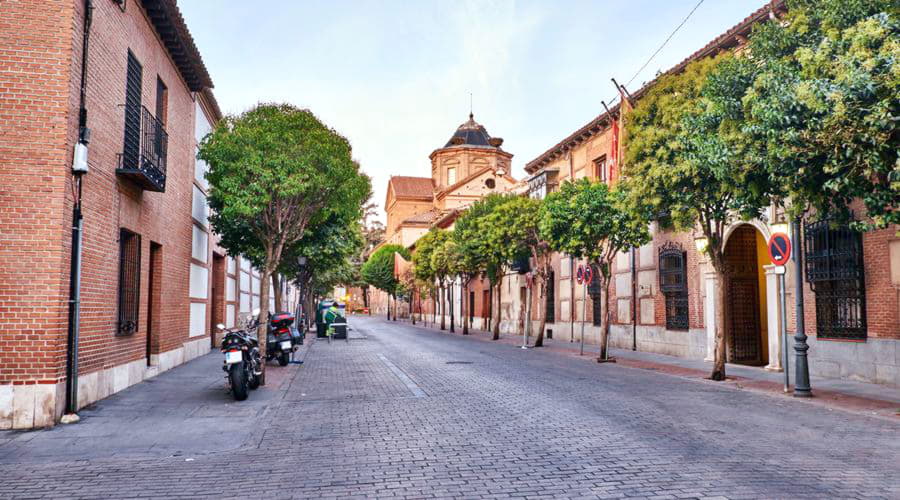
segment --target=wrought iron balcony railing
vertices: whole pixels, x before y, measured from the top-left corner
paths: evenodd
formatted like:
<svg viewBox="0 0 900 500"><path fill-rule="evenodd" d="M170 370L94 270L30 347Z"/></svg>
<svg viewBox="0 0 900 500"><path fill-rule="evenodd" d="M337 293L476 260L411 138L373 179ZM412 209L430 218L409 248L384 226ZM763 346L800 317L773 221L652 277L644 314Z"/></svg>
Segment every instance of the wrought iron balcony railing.
<svg viewBox="0 0 900 500"><path fill-rule="evenodd" d="M159 192L165 192L167 148L168 136L161 121L152 115L145 106L125 106L125 132L123 152L118 155L118 164L116 173L131 180L147 190Z"/></svg>

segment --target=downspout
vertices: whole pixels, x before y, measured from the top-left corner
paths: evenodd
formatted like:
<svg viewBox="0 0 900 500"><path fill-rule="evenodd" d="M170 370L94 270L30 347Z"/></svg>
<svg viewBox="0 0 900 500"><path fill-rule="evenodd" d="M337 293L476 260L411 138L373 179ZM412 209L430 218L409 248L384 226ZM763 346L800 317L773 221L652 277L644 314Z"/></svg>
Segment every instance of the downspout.
<svg viewBox="0 0 900 500"><path fill-rule="evenodd" d="M569 258L570 262L570 272L569 274L570 290L570 343L574 341L574 333L575 311L576 306L575 301L574 292L575 294L574 262L574 258L570 256Z"/></svg>
<svg viewBox="0 0 900 500"><path fill-rule="evenodd" d="M90 130L87 126L86 91L89 41L93 7L92 0L85 0L84 10L81 74L81 80L79 98L79 137L75 149L72 167L74 178L74 198L70 274L69 306L67 336L66 381L66 412L61 421L65 423L73 423L80 420L76 413L78 408L78 348L80 328L80 303L83 229L82 198L82 176L88 171L87 148L90 138Z"/></svg>
<svg viewBox="0 0 900 500"><path fill-rule="evenodd" d="M632 313L632 350L636 352L636 338L637 316L637 307L638 303L636 295L636 254L635 249L633 246L630 251L631 267L631 277Z"/></svg>

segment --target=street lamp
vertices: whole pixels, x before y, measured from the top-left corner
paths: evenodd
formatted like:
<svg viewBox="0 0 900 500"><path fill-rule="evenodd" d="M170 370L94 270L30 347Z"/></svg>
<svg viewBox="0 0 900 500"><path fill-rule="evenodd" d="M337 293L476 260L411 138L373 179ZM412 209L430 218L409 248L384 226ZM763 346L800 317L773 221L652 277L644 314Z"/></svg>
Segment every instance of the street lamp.
<svg viewBox="0 0 900 500"><path fill-rule="evenodd" d="M298 301L296 316L295 316L299 322L303 320L302 309L304 298L303 289L303 285L305 278L305 271L307 267L308 261L306 256L299 256L297 261L298 263L298 275L299 279Z"/></svg>

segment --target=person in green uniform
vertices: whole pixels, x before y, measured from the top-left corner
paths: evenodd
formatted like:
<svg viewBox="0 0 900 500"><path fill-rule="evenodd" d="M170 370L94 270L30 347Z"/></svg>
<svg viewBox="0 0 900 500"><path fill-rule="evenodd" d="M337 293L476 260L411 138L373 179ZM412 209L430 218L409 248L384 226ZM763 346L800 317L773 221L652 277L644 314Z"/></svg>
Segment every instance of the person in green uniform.
<svg viewBox="0 0 900 500"><path fill-rule="evenodd" d="M322 317L326 325L326 335L330 339L334 333L334 329L331 324L340 316L339 310L335 301L329 308L325 310Z"/></svg>

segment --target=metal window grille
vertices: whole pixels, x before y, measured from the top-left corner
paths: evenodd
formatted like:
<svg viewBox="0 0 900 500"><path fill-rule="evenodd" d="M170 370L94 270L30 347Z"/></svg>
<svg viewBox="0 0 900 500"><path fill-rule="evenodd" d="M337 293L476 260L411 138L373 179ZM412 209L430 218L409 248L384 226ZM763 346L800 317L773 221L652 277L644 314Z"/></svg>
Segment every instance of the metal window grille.
<svg viewBox="0 0 900 500"><path fill-rule="evenodd" d="M120 238L119 284L118 291L118 335L132 335L138 330L138 320L140 297L140 275L141 241L140 235L124 229L120 229Z"/></svg>
<svg viewBox="0 0 900 500"><path fill-rule="evenodd" d="M141 134L141 100L142 78L142 66L130 50L127 54L127 64L125 98L125 110L124 139L122 161L124 165L137 165L140 156Z"/></svg>
<svg viewBox="0 0 900 500"><path fill-rule="evenodd" d="M664 295L665 300L666 328L672 330L687 330L689 326L689 312L686 273L686 254L679 245L669 242L660 249L659 256L659 270L660 288Z"/></svg>
<svg viewBox="0 0 900 500"><path fill-rule="evenodd" d="M555 273L550 270L547 280L547 286L545 300L545 315L547 323L555 323Z"/></svg>
<svg viewBox="0 0 900 500"><path fill-rule="evenodd" d="M806 278L815 294L816 322L817 336L821 338L865 340L867 335L862 236L847 225L834 226L833 221L823 220L804 225L804 231L806 266Z"/></svg>

